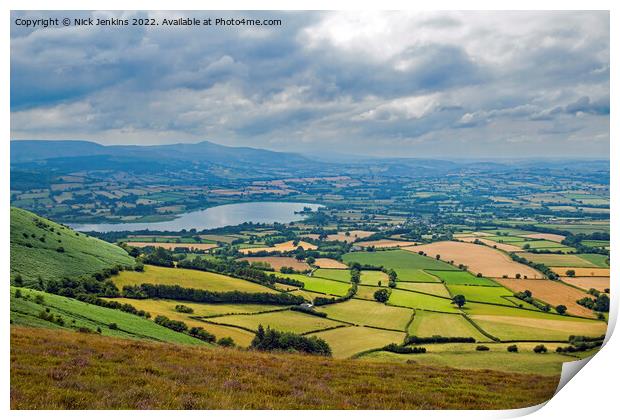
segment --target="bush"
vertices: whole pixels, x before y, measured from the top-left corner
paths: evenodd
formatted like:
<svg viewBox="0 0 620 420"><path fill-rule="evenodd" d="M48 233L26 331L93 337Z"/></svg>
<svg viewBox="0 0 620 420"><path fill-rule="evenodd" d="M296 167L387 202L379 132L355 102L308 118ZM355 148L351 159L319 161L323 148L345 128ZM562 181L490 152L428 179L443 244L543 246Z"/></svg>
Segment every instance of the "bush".
<svg viewBox="0 0 620 420"><path fill-rule="evenodd" d="M203 341L210 342L214 342L215 340L215 336L202 328L203 327L192 327L188 332L189 335L193 337L197 338Z"/></svg>
<svg viewBox="0 0 620 420"><path fill-rule="evenodd" d="M477 346L476 347L476 351L488 351L491 349L488 346L484 345L479 345Z"/></svg>
<svg viewBox="0 0 620 420"><path fill-rule="evenodd" d="M185 323L181 321L171 320L165 316L159 315L155 318L154 322L165 327L173 330L178 332L182 332L187 331L188 327Z"/></svg>
<svg viewBox="0 0 620 420"><path fill-rule="evenodd" d="M301 306L294 306L290 308L293 312L294 311L300 312L316 316L325 318L327 317L327 313L318 311L310 307L303 306L299 305Z"/></svg>
<svg viewBox="0 0 620 420"><path fill-rule="evenodd" d="M373 296L376 301L383 303L387 302L389 298L389 291L386 289L380 289L376 291L375 291Z"/></svg>
<svg viewBox="0 0 620 420"><path fill-rule="evenodd" d="M408 347L394 343L392 343L382 348L382 350L394 353L403 354L417 354L426 353L426 348L422 347Z"/></svg>
<svg viewBox="0 0 620 420"><path fill-rule="evenodd" d="M547 349L544 345L540 344L533 348L533 351L536 353L547 353Z"/></svg>
<svg viewBox="0 0 620 420"><path fill-rule="evenodd" d="M118 330L118 325L115 323L111 323L108 325L109 329L114 330Z"/></svg>
<svg viewBox="0 0 620 420"><path fill-rule="evenodd" d="M510 352L512 352L517 353L518 351L518 346L516 345L511 345L507 347L507 351Z"/></svg>
<svg viewBox="0 0 620 420"><path fill-rule="evenodd" d="M217 342L218 345L225 347L233 347L235 346L235 342L234 341L231 337L221 337Z"/></svg>
<svg viewBox="0 0 620 420"><path fill-rule="evenodd" d="M182 313L193 313L194 311L192 308L182 304L179 304L175 306L175 311Z"/></svg>

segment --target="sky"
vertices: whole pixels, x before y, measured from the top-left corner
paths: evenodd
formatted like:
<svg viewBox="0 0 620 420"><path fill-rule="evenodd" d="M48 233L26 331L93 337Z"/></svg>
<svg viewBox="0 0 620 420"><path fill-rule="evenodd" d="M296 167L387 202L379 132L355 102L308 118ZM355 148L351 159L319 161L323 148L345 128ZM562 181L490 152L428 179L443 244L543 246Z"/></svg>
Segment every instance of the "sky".
<svg viewBox="0 0 620 420"><path fill-rule="evenodd" d="M29 12L12 12L11 43L11 139L86 139L104 144L161 144L209 140L218 144L324 155L352 154L376 156L464 158L489 157L558 157L609 158L610 61L609 12L167 12ZM114 26L26 28L16 24L16 18L77 17L155 18L158 22L179 17L281 19L282 25L267 27L224 27Z"/></svg>

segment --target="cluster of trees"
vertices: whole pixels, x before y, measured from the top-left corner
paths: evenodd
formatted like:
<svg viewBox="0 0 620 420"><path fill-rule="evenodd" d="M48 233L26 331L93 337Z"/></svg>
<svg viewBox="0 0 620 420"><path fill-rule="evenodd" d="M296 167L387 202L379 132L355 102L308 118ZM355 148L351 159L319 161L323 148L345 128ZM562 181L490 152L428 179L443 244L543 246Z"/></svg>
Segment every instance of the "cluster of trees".
<svg viewBox="0 0 620 420"><path fill-rule="evenodd" d="M157 315L154 320L155 323L178 332L184 332L188 330L187 325L182 321L172 320L165 316L161 315Z"/></svg>
<svg viewBox="0 0 620 420"><path fill-rule="evenodd" d="M549 279L554 280L558 280L559 278L556 273L555 273L548 267L545 264L532 262L527 259L520 256L513 252L509 254L513 261L523 264L525 264L541 272Z"/></svg>
<svg viewBox="0 0 620 420"><path fill-rule="evenodd" d="M450 337L436 336L426 337L408 336L405 340L405 345L414 344L425 344L448 343L475 343L475 338L471 337Z"/></svg>
<svg viewBox="0 0 620 420"><path fill-rule="evenodd" d="M250 293L237 291L215 292L200 289L186 288L176 285L146 284L147 283L137 286L124 286L122 294L125 297L137 299L156 298L206 303L257 303L279 305L299 305L305 301L302 297L284 293Z"/></svg>
<svg viewBox="0 0 620 420"><path fill-rule="evenodd" d="M172 252L161 247L156 247L151 252L147 252L142 258L142 261L147 264L155 265L165 267L174 267L174 258ZM148 247L145 251L149 251Z"/></svg>
<svg viewBox="0 0 620 420"><path fill-rule="evenodd" d="M522 292L518 292L514 293L514 297L515 297L536 307L544 312L549 312L552 308L547 304L543 304L539 302L534 299L531 291L527 290ZM566 307L563 305L557 305L556 309L558 313L562 314L566 312Z"/></svg>
<svg viewBox="0 0 620 420"><path fill-rule="evenodd" d="M374 292L373 296L375 300L381 303L384 303L388 301L390 296L390 291L387 289L383 288L378 290Z"/></svg>
<svg viewBox="0 0 620 420"><path fill-rule="evenodd" d="M600 292L594 289L591 289L587 292L593 296L594 296L594 299L587 297L582 298L576 301L580 305L597 312L609 312L610 306L610 300L608 295Z"/></svg>
<svg viewBox="0 0 620 420"><path fill-rule="evenodd" d="M257 350L268 351L294 351L311 354L327 356L331 356L332 352L328 343L322 339L314 336L310 337L302 336L298 334L287 332L282 332L269 328L265 329L260 324L250 347Z"/></svg>
<svg viewBox="0 0 620 420"><path fill-rule="evenodd" d="M175 311L182 313L193 313L194 311L192 308L182 304L179 304L175 306Z"/></svg>
<svg viewBox="0 0 620 420"><path fill-rule="evenodd" d="M562 353L566 353L581 352L590 350L596 348L601 347L603 343L605 335L597 337L571 336L569 337L569 341L570 345L563 347L557 347L555 352Z"/></svg>
<svg viewBox="0 0 620 420"><path fill-rule="evenodd" d="M426 353L426 348L422 347L408 347L400 344L392 343L382 348L382 350L394 353L403 354L415 354Z"/></svg>

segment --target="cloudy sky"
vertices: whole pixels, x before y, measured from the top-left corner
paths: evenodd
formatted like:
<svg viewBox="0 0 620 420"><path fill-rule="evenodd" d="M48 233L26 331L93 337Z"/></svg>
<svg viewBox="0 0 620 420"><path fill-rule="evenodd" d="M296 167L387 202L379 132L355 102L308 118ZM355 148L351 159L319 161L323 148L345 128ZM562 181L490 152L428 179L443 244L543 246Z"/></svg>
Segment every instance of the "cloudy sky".
<svg viewBox="0 0 620 420"><path fill-rule="evenodd" d="M296 12L218 12L182 13L170 12L128 13L92 12L98 18L148 16L156 19L181 17L241 17L282 19L281 27L53 27L33 30L15 26L15 18L76 17L64 12L14 12L11 39L11 139L85 139L107 144L157 144L208 140L227 145L256 147L299 152L422 157L609 157L609 16L607 12L414 12L408 13Z"/></svg>

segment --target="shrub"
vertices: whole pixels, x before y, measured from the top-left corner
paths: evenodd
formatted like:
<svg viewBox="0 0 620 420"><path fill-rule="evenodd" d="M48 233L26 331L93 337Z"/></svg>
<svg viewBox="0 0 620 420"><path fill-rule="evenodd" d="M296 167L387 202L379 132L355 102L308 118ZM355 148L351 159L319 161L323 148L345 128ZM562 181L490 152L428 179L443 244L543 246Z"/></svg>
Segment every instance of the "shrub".
<svg viewBox="0 0 620 420"><path fill-rule="evenodd" d="M417 354L426 353L426 348L422 347L408 347L394 343L392 343L382 348L382 350L394 353L403 354Z"/></svg>
<svg viewBox="0 0 620 420"><path fill-rule="evenodd" d="M518 346L516 345L511 345L507 347L507 351L510 352L512 352L517 353L518 351Z"/></svg>
<svg viewBox="0 0 620 420"><path fill-rule="evenodd" d="M375 300L379 302L384 303L388 301L389 297L389 291L386 289L380 289L376 291L375 290L374 296L373 294Z"/></svg>
<svg viewBox="0 0 620 420"><path fill-rule="evenodd" d="M189 335L199 339L206 342L214 342L215 340L215 336L202 328L203 327L193 327L189 329L188 333Z"/></svg>
<svg viewBox="0 0 620 420"><path fill-rule="evenodd" d="M546 353L547 351L547 349L543 344L539 344L533 348L533 351L536 353Z"/></svg>
<svg viewBox="0 0 620 420"><path fill-rule="evenodd" d="M491 349L488 346L484 345L479 345L477 346L476 347L476 351L488 351Z"/></svg>
<svg viewBox="0 0 620 420"><path fill-rule="evenodd" d="M218 345L225 347L233 347L235 346L235 342L234 341L231 337L221 337L217 342Z"/></svg>
<svg viewBox="0 0 620 420"><path fill-rule="evenodd" d="M118 325L115 323L111 323L108 325L109 329L114 330L118 330Z"/></svg>
<svg viewBox="0 0 620 420"><path fill-rule="evenodd" d="M179 304L175 306L175 311L182 313L193 313L194 311L192 308L182 304Z"/></svg>

